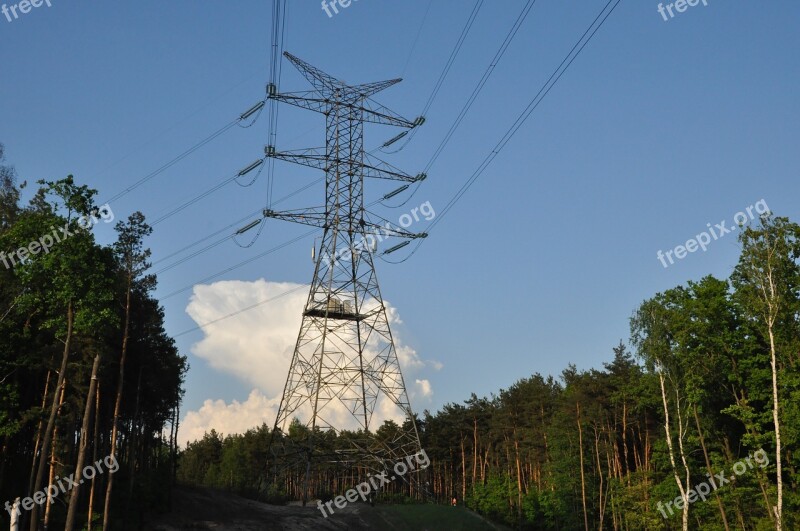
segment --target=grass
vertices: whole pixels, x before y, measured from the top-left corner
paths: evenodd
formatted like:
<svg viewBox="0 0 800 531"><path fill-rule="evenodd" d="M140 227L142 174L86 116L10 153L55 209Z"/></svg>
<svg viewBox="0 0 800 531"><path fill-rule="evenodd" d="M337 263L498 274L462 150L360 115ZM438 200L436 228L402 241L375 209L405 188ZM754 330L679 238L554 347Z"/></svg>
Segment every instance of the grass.
<svg viewBox="0 0 800 531"><path fill-rule="evenodd" d="M453 507L429 504L423 505L379 505L375 507L376 511L371 516L375 518L375 525L384 524L377 528L410 531L436 531L440 530L455 531L475 531L508 529L491 523L477 515L461 507Z"/></svg>

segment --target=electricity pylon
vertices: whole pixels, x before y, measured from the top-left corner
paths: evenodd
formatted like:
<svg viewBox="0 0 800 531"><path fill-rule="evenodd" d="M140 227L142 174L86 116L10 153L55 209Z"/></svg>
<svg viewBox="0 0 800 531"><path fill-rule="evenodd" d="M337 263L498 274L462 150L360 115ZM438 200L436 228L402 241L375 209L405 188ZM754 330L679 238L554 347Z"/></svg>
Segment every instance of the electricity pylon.
<svg viewBox="0 0 800 531"><path fill-rule="evenodd" d="M288 53L284 54L313 86L313 91L280 94L274 85L268 85L269 98L323 114L326 118L326 147L283 152L266 145L265 154L270 157L325 171L325 206L279 212L266 208L264 216L323 228L323 233L315 259L315 270L273 433L287 434L295 418L303 425L303 440L290 448L286 446L288 438L281 437L283 449L272 453L292 468L305 466L304 501L316 488L308 483L311 470L318 466L380 471L390 463L421 451L420 441L375 271L374 256L377 241L393 235L407 240L392 250L426 234L415 234L389 224L378 224L364 206L364 181L366 177L416 183L426 175L411 176L364 152L363 123L385 124L410 129L421 123L421 118L411 122L369 99L372 95L401 81L397 79L352 86L330 76ZM393 408L404 421L398 430L377 430L373 418L377 407L382 414ZM327 434L338 434L347 429L348 447L334 446Z"/></svg>

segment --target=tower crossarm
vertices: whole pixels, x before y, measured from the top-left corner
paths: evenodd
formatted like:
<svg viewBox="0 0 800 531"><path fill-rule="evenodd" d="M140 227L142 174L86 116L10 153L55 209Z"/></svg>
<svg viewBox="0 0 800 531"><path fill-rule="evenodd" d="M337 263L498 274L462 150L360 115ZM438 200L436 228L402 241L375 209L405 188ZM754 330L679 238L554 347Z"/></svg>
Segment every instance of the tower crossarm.
<svg viewBox="0 0 800 531"><path fill-rule="evenodd" d="M327 224L326 219L327 219L326 212L324 207L316 207L314 208L293 210L289 211L276 211L269 209L263 209L263 216L297 223L322 228L326 228Z"/></svg>
<svg viewBox="0 0 800 531"><path fill-rule="evenodd" d="M282 151L277 151L271 146L265 146L265 156L305 166L326 171L330 163L325 148L309 148L296 150Z"/></svg>
<svg viewBox="0 0 800 531"><path fill-rule="evenodd" d="M284 52L284 56L291 62L312 85L317 90L321 92L326 90L331 91L342 90L347 88L346 84L304 61L288 52Z"/></svg>
<svg viewBox="0 0 800 531"><path fill-rule="evenodd" d="M418 176L412 176L393 166L367 153L364 153L364 162L359 163L363 169L364 177L376 178L408 182L412 183L425 177Z"/></svg>
<svg viewBox="0 0 800 531"><path fill-rule="evenodd" d="M358 109L363 114L365 122L384 124L407 128L413 128L421 124L421 118L411 121L401 116L382 105L370 99L366 99Z"/></svg>
<svg viewBox="0 0 800 531"><path fill-rule="evenodd" d="M321 170L328 171L333 165L346 166L350 168L360 169L364 177L408 182L412 183L422 179L418 176L412 176L393 166L375 157L364 153L364 162L351 159L336 159L327 154L325 148L310 148L297 150L281 151L275 150L273 146L266 146L265 151L266 156Z"/></svg>
<svg viewBox="0 0 800 531"><path fill-rule="evenodd" d="M419 120L413 121L406 119L388 108L369 99L364 100L356 98L336 99L334 95L328 96L315 91L305 91L301 92L278 93L268 96L272 99L298 107L324 114L328 114L334 104L343 109L347 109L361 118L365 122L408 128L412 128L419 124ZM350 90L358 90L357 86Z"/></svg>
<svg viewBox="0 0 800 531"><path fill-rule="evenodd" d="M425 238L429 235L426 233L414 233L395 226L388 222L385 225L364 221L362 233L365 235L370 235L384 238L389 237L395 237L413 239Z"/></svg>

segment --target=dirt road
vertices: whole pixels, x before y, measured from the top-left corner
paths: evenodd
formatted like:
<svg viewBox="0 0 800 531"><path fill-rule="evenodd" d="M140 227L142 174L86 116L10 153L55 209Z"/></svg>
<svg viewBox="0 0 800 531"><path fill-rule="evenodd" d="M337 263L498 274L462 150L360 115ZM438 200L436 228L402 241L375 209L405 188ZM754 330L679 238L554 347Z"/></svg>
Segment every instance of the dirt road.
<svg viewBox="0 0 800 531"><path fill-rule="evenodd" d="M424 524L411 524L404 518L402 506L375 506L358 503L351 504L325 519L315 506L276 506L245 499L234 495L209 489L177 487L173 495L173 512L156 518L144 525L148 531L174 531L197 530L232 531L273 531L338 530L356 531L373 529L411 531L415 529L432 531L442 529L450 531L464 530L499 529L478 516L463 510L429 505L424 509L433 513L430 517L426 516Z"/></svg>

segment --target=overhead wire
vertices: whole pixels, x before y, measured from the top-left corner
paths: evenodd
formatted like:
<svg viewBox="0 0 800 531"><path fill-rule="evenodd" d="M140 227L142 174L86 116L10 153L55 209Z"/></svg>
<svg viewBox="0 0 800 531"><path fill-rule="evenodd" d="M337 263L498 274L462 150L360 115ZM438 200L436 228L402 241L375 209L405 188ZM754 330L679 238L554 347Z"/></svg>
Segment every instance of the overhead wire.
<svg viewBox="0 0 800 531"><path fill-rule="evenodd" d="M263 214L263 209L258 209L233 223L209 235L204 237L185 247L157 261L153 265L157 264L192 248L240 224L258 214ZM207 251L212 249L234 237L237 233L232 233L218 240L206 247L185 257L159 270L156 275L174 268ZM319 178L282 197L273 204L276 205L322 182L325 178ZM246 247L251 246L253 242Z"/></svg>
<svg viewBox="0 0 800 531"><path fill-rule="evenodd" d="M288 6L285 0L273 0L273 16L270 69L270 86L278 88L280 84L282 69L282 56L285 42L286 26L286 15ZM277 130L279 106L274 98L269 98L269 117L267 139L267 145L275 146L277 141ZM274 185L275 159L270 158L267 162L267 206L271 208Z"/></svg>
<svg viewBox="0 0 800 531"><path fill-rule="evenodd" d="M281 59L285 36L285 21L286 13L285 0L273 0L272 34L270 72L270 83L276 86L279 82L281 69ZM477 0L441 73L423 109L423 115L429 110L435 100L471 29L484 0ZM277 202L273 203L272 198L274 182L274 173L275 157L267 157L267 183L268 192L267 202L268 208L294 195L323 180L319 179L286 196ZM182 211L203 198L219 190L233 180L235 176L225 180L157 219L153 224L154 225ZM275 145L278 107L274 99L269 98L269 127L268 136L270 145ZM162 269L157 273L162 273L179 265L205 252L214 248L236 235L230 235L207 246ZM427 9L410 54L409 59L427 17ZM184 248L182 252L206 240L212 235ZM258 233L248 246L252 245L261 233L263 229L263 223ZM374 149L373 153L379 151L379 147ZM432 7L430 2L428 6L428 11Z"/></svg>
<svg viewBox="0 0 800 531"><path fill-rule="evenodd" d="M319 230L315 228L299 235L291 239L235 264L197 281L191 283L160 298L162 300L167 299L191 289L198 284L203 284L262 258L310 236L316 233Z"/></svg>
<svg viewBox="0 0 800 531"><path fill-rule="evenodd" d="M240 116L214 132L210 135L158 168L137 181L132 185L112 197L104 202L111 203L116 201L162 173L226 132L239 123L242 119Z"/></svg>
<svg viewBox="0 0 800 531"><path fill-rule="evenodd" d="M238 117L166 163L137 181L133 184L105 201L109 203L116 201L172 167L229 130L236 125L245 128L249 128L257 121L268 101L270 102L270 130L269 135L274 139L276 135L275 128L277 121L277 110L273 104L274 100L266 98ZM271 83L275 83L280 77L281 65L280 56L275 60L276 54L280 54L282 50L286 12L285 0L274 0L273 33L273 59L271 63L270 72ZM237 175L220 183L164 216L155 221L154 225L181 211L192 204L218 190L235 179L241 186L250 186L255 180L246 185L240 184L236 178L242 175ZM253 115L253 120L244 125L241 124ZM274 161L269 160L267 165L274 167ZM278 46L278 37L280 37L280 50ZM271 195L271 183L268 187Z"/></svg>
<svg viewBox="0 0 800 531"><path fill-rule="evenodd" d="M236 182L241 186L245 187L250 186L257 180L263 169L265 159L261 159L259 170L254 178L247 184L243 184L239 183L238 178L245 175L241 171L227 178L172 210L161 216L151 223L152 227L177 214L206 197L221 189L231 182Z"/></svg>
<svg viewBox="0 0 800 531"><path fill-rule="evenodd" d="M219 190L231 182L235 182L239 185L245 187L251 186L261 174L266 164L268 168L268 182L267 186L270 199L267 204L271 203L272 177L270 173L270 168L274 168L274 159L265 157L261 161L257 174L247 183L241 183L238 179L254 169L253 165L224 180L172 210L155 220L152 225L158 224L175 215L204 198ZM269 77L271 83L279 83L281 68L281 57L285 35L286 9L286 0L273 0L271 56ZM268 98L269 105L265 99L258 103L263 103L252 121L243 128L252 126L262 113L264 106L270 107L268 130L268 136L274 140L276 136L277 110L272 99ZM207 240L221 232L221 230L211 235L207 236L159 261L172 257ZM231 238L227 237L204 249L208 250ZM252 113L248 111L240 116L239 121L246 115ZM294 193L298 193L308 187L306 186ZM248 247L255 242L251 242ZM192 257L198 254L194 253Z"/></svg>
<svg viewBox="0 0 800 531"><path fill-rule="evenodd" d="M292 239L250 258L246 260L208 277L185 287L174 291L159 299L163 300L187 291L196 285L201 284L206 282L259 259L316 233L319 229L315 228ZM216 323L233 317L240 314L281 298L295 292L308 287L304 284L301 284L296 287L269 298L216 319L203 323L172 336L173 337L179 337L204 328Z"/></svg>
<svg viewBox="0 0 800 531"><path fill-rule="evenodd" d="M255 215L260 213L263 210L259 208L251 213L226 226L221 229L194 242L172 253L153 262L152 265L156 265L169 259L206 241L211 238L220 234L250 219ZM230 235L227 235L224 240L230 239Z"/></svg>
<svg viewBox="0 0 800 531"><path fill-rule="evenodd" d="M431 167L472 105L488 79L499 60L503 55L533 6L537 0L528 0L489 66L476 87L443 141L426 167L426 171ZM482 0L478 0L448 60L426 105L425 109L429 109L432 104L469 31L482 4ZM276 75L275 61L280 62L280 58L277 41L278 30L273 25L273 61L271 68L270 76L273 80ZM183 263L196 256L219 245L235 235L231 235L199 251L192 254L162 270L165 271ZM279 18L280 0L275 0L274 4L276 11L273 18L276 22ZM283 198L281 201L297 193L322 180L322 178ZM172 215L200 199L199 197L167 215ZM220 188L224 183L201 195L204 196ZM263 229L263 223L257 235L248 246L253 244ZM414 194L416 189L400 206L407 203ZM274 159L270 158L270 162L274 163ZM156 221L161 221L164 217Z"/></svg>
<svg viewBox="0 0 800 531"><path fill-rule="evenodd" d="M541 88L491 151L472 174L429 225L425 231L429 234L483 173L495 158L527 120L575 60L621 2L623 0L609 0L603 8ZM387 263L399 264L408 260L416 253L425 240L421 238L418 243L406 257L398 261L392 261L379 257Z"/></svg>
<svg viewBox="0 0 800 531"><path fill-rule="evenodd" d="M433 1L434 0L429 0L428 4L423 16L422 20L418 29L405 63L402 71L399 77L403 77L407 69L415 50L424 26L427 20Z"/></svg>
<svg viewBox="0 0 800 531"><path fill-rule="evenodd" d="M445 65L441 72L433 89L426 102L420 115L422 117L426 116L436 98L466 39L473 25L484 0L477 0L464 27L461 32L455 46L451 52ZM405 141L400 147L393 151L383 151L388 154L393 154L399 152L407 146L415 135L419 127L414 127L405 137Z"/></svg>
<svg viewBox="0 0 800 531"><path fill-rule="evenodd" d="M523 8L492 59L484 73L459 113L457 117L440 143L429 161L424 168L423 173L428 173L447 145L455 132L460 125L488 81L500 60L503 56L536 2L536 0L528 0ZM395 205L384 205L390 208L399 208L405 205L414 196L421 186L421 182L415 184L414 189L402 203Z"/></svg>
<svg viewBox="0 0 800 531"><path fill-rule="evenodd" d="M501 139L468 180L448 203L442 213L429 225L428 233L460 199L522 126L582 51L613 12L622 0L608 0L608 2L567 55L558 67ZM214 320L204 323L175 335L177 337L202 329L288 295L301 289L305 289L306 285L300 285L295 288ZM420 239L416 247L409 255L399 262L392 262L382 259L390 263L403 263L416 253L424 240ZM294 240L307 236L303 235ZM307 234L312 234L315 230Z"/></svg>
<svg viewBox="0 0 800 531"><path fill-rule="evenodd" d="M195 285L204 283L252 262L256 260L286 247L316 233L320 229L315 228L259 254L224 269L212 275L191 283L162 297L162 300L189 290ZM156 273L157 275L180 264L185 262L201 253L206 251L233 237L233 235L229 235L192 255L183 259ZM379 199L369 204L368 207L373 206L379 202ZM232 224L225 228L228 229L236 224ZM281 199L282 200L286 199L292 195L292 194ZM307 187L316 184L311 182ZM219 233L223 231L218 231L215 235ZM246 219L245 217L240 223Z"/></svg>
<svg viewBox="0 0 800 531"><path fill-rule="evenodd" d="M272 302L295 292L306 289L306 285L301 284L296 287L264 300L237 311L186 330L172 336L174 338L182 336L201 329L208 326L212 325L263 305L269 302Z"/></svg>
<svg viewBox="0 0 800 531"><path fill-rule="evenodd" d="M132 155L141 153L142 149L154 143L165 134L195 115L210 105L246 83L250 82L255 77L260 74L256 72L233 86L214 96L165 129L153 135L149 135L148 139L133 150L114 162L104 168L97 173L102 174L126 160Z"/></svg>

